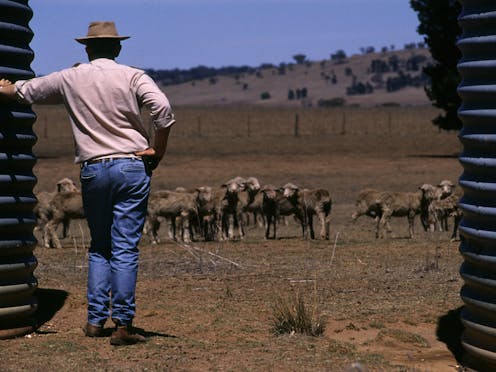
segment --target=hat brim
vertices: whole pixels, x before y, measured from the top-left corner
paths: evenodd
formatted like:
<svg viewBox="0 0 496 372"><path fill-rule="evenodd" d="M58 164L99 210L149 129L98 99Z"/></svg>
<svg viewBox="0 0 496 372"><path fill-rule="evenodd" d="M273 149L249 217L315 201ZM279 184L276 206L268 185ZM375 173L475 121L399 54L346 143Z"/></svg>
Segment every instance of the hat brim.
<svg viewBox="0 0 496 372"><path fill-rule="evenodd" d="M98 36L90 37L86 37L76 38L75 40L80 43L86 45L88 41L94 40L105 39L121 40L125 40L130 38L130 36L116 36L114 35L110 36L100 35Z"/></svg>

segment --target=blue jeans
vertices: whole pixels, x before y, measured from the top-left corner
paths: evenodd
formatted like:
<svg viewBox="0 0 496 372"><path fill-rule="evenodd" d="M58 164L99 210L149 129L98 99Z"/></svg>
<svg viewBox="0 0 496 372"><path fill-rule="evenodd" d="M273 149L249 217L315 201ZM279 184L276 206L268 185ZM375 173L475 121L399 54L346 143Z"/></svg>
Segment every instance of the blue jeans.
<svg viewBox="0 0 496 372"><path fill-rule="evenodd" d="M91 236L91 242L89 253L88 281L87 286L88 314L88 322L93 325L103 325L109 316L116 322L123 325L131 324L135 314L135 292L138 268L138 247L147 211L147 205L150 188L150 176L146 174L143 162L138 159L117 159L119 158L91 164L83 163L80 174L84 210Z"/></svg>

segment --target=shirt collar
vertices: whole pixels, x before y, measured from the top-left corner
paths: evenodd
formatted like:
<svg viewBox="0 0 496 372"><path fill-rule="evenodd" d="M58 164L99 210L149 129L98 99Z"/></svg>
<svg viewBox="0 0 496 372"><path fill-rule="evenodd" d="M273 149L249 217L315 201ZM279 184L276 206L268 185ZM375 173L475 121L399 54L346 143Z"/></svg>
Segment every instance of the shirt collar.
<svg viewBox="0 0 496 372"><path fill-rule="evenodd" d="M99 58L95 59L94 58L91 62L90 60L90 64L95 65L105 65L116 64L115 60L107 58Z"/></svg>

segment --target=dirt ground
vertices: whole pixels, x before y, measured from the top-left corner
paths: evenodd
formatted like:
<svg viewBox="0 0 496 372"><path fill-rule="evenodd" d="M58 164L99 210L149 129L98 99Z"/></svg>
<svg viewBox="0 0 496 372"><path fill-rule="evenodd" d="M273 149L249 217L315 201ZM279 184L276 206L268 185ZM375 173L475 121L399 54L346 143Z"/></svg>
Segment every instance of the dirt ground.
<svg viewBox="0 0 496 372"><path fill-rule="evenodd" d="M90 242L84 221L72 221L70 237L63 240L64 249L36 248L39 310L37 316L40 326L37 332L20 338L1 341L0 369L5 371L34 370L106 370L243 371L251 370L300 371L349 371L355 362L367 371L460 371L465 356L459 342L461 330L458 314L462 305L459 293L462 283L458 270L462 260L458 252L459 241L451 242L449 232L426 233L416 219L416 237L408 239L406 219L392 219L394 236L378 240L374 238L374 222L366 216L353 223L351 218L357 193L364 187L414 192L422 183L435 183L445 179L457 180L463 171L456 157L461 148L455 133L439 133L427 122L425 134L410 137L407 132L395 138L368 135L283 138L184 139L172 136L166 161L154 172L153 189L210 185L215 186L237 175L258 177L262 183L281 185L290 181L303 187L325 187L332 193L334 203L331 215L331 237L329 241L301 239L299 227L291 219L287 225L280 225L278 239L266 242L261 228L249 225L244 241L226 242L195 242L189 247L170 241L161 229L163 243L151 245L145 236L142 241L135 325L149 336L148 343L124 347L112 347L107 337L95 339L84 337L81 328L85 321L86 248ZM277 336L272 332L276 298L294 299L297 293L303 296L308 310L315 319L319 317L325 326L324 335L316 337L294 334ZM53 190L56 180L68 176L78 181L78 168L69 156L58 158L40 158L34 170L39 180L36 190Z"/></svg>

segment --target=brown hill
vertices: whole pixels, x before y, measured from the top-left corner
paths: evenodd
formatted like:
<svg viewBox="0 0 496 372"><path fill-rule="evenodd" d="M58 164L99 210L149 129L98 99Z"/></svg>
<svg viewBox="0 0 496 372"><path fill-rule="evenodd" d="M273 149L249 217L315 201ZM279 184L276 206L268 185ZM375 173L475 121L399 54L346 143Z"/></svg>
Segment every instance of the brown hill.
<svg viewBox="0 0 496 372"><path fill-rule="evenodd" d="M192 105L251 105L274 106L317 106L320 100L344 99L344 105L374 106L387 105L426 105L430 104L423 87L425 82L415 86L408 86L395 91L387 91L387 78L398 78L399 74L418 79L421 75L422 66L432 62L429 51L423 47L413 49L354 55L342 61L330 60L314 61L301 64L285 64L281 70L280 66L261 68L257 72L230 76L222 76L163 87L172 102L175 106ZM371 67L373 62L382 61L387 64L393 58L397 58L399 70L393 72L373 73ZM354 82L366 84L373 88L373 93L348 95L347 92ZM293 93L304 88L308 91L305 98L288 100L288 94L291 89ZM421 61L415 71L408 67L408 60L415 56ZM337 81L332 82L333 75ZM266 99L260 97L265 93Z"/></svg>

